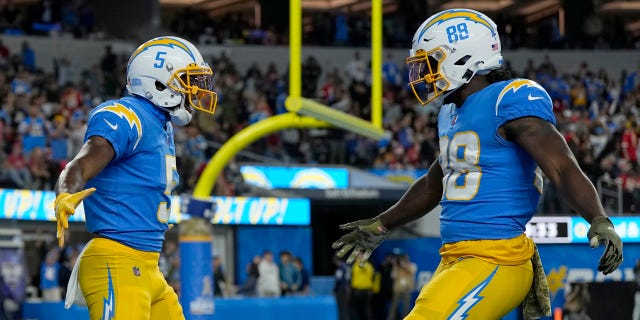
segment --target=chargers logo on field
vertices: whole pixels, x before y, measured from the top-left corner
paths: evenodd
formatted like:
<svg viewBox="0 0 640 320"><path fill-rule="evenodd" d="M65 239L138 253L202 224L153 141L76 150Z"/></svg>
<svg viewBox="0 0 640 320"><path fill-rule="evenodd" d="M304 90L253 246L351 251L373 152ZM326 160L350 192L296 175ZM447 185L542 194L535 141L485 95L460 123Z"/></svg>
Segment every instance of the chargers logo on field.
<svg viewBox="0 0 640 320"><path fill-rule="evenodd" d="M136 127L137 133L138 135L135 143L133 148L135 149L140 140L142 136L142 129L141 122L139 118L135 112L129 108L123 105L118 103L114 103L113 105L109 105L101 108L100 110L96 111L96 113L103 112L110 112L126 120L131 128ZM118 128L116 124L115 126L111 126L114 130Z"/></svg>

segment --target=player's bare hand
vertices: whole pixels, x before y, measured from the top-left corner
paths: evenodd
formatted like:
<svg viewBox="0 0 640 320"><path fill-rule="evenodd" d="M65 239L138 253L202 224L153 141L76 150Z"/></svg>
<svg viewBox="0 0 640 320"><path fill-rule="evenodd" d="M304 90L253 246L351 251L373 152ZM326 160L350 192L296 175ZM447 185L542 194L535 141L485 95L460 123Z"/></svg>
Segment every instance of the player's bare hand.
<svg viewBox="0 0 640 320"><path fill-rule="evenodd" d="M82 201L93 193L97 189L93 188L89 188L72 194L66 193L62 193L57 196L54 203L55 215L57 223L57 238L59 247L64 247L64 238L65 230L68 229L68 222L69 216L73 215L77 207Z"/></svg>
<svg viewBox="0 0 640 320"><path fill-rule="evenodd" d="M623 261L623 245L621 240L615 230L613 225L609 219L605 217L597 217L592 220L590 228L587 235L589 240L589 243L592 248L597 248L601 243L605 248L604 252L599 261L598 270L603 272L606 275L616 270Z"/></svg>
<svg viewBox="0 0 640 320"><path fill-rule="evenodd" d="M350 265L359 257L359 266L363 267L375 248L388 236L389 232L382 224L378 217L370 219L360 220L341 225L339 229L346 230L354 230L335 241L332 245L332 249L341 249L335 254L339 257L344 257L350 250L351 252L346 262Z"/></svg>

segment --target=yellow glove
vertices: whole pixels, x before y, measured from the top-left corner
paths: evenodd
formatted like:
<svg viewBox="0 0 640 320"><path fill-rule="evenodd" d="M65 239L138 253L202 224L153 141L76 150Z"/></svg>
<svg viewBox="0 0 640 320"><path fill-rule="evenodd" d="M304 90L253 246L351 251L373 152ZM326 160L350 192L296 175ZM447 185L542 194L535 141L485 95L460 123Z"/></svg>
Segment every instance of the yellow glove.
<svg viewBox="0 0 640 320"><path fill-rule="evenodd" d="M58 244L61 249L64 245L64 234L66 229L68 229L68 218L75 213L75 209L82 201L96 190L95 188L89 188L72 194L66 193L62 193L57 196L54 203L55 214L57 223L57 234Z"/></svg>

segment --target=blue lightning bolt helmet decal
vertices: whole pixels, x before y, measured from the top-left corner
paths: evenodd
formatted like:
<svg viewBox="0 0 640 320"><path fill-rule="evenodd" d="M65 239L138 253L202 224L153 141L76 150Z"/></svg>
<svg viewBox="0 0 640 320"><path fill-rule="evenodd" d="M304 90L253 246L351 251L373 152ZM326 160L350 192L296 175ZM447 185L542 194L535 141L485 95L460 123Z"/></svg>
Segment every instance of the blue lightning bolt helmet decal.
<svg viewBox="0 0 640 320"><path fill-rule="evenodd" d="M482 15L477 12L467 10L463 9L450 9L452 10L447 10L437 15L428 23L424 27L420 33L418 39L422 39L425 32L430 28L435 25L439 25L446 21L453 19L460 18L473 22L477 23L489 29L491 36L496 36L496 31L493 26L491 22L486 20Z"/></svg>
<svg viewBox="0 0 640 320"><path fill-rule="evenodd" d="M195 55L186 44L176 39L167 37L158 37L160 38L153 39L143 44L134 51L129 60L128 67L131 63L137 56L151 47L156 46L165 46L171 48L177 47L184 51L192 58L195 63L196 59Z"/></svg>

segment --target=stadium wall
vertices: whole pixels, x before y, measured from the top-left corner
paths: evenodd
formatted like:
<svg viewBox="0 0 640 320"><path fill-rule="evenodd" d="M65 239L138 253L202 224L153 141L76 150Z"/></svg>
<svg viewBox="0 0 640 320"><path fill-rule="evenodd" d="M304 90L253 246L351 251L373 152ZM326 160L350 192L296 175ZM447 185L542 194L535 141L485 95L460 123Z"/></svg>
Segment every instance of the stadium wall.
<svg viewBox="0 0 640 320"><path fill-rule="evenodd" d="M19 53L22 44L26 40L36 53L36 64L44 70L49 72L53 71L53 60L65 57L69 58L73 66L79 70L88 69L92 66L98 64L105 51L105 46L110 44L115 53L127 56L134 50L137 44L120 40L81 40L61 38L18 36L4 36L0 37L11 53ZM640 59L636 50L611 50L607 51L585 50L557 50L553 51L537 50L517 50L503 52L504 57L510 62L516 71L523 71L529 59L533 60L535 64L541 63L546 55L562 71L568 72L576 70L582 61L586 61L592 70L602 68L608 71L611 76L617 77L622 70L635 70L639 67ZM258 46L254 45L238 46L215 46L207 45L199 47L204 56L218 55L223 52L232 57L239 69L243 74L254 62L264 66L269 63L273 63L281 70L287 70L289 52L287 46ZM352 60L355 51L360 51L363 57L368 60L370 56L370 50L366 48L322 47L312 47L308 46L302 48L303 61L310 55L315 56L324 67L325 71L334 68L343 68L348 61ZM385 59L387 53L392 53L392 59L398 63L403 64L408 50L398 49L385 49Z"/></svg>

